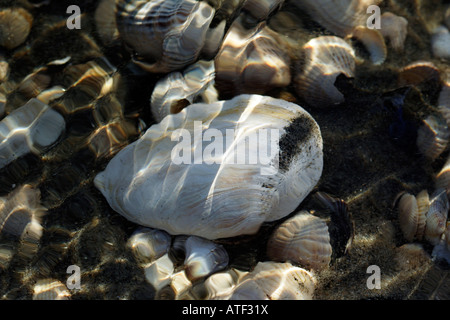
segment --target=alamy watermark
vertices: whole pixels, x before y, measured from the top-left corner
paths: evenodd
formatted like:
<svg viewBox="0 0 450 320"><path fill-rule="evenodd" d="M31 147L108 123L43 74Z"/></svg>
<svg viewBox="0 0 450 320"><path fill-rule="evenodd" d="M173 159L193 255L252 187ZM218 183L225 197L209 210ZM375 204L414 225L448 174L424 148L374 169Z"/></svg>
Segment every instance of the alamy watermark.
<svg viewBox="0 0 450 320"><path fill-rule="evenodd" d="M379 266L375 265L371 265L367 268L366 273L371 274L368 278L366 282L367 288L371 290L376 289L381 289L381 270Z"/></svg>
<svg viewBox="0 0 450 320"><path fill-rule="evenodd" d="M211 128L203 130L203 125L201 121L194 121L193 138L189 130L183 128L175 129L171 136L171 141L178 141L171 153L171 160L175 165L186 164L208 164L206 165L218 164L260 165L260 175L271 175L276 174L278 170L279 152L279 146L278 145L280 134L278 129L261 129L244 133L237 132L233 129L227 129L223 132L217 129ZM203 143L207 143L206 147Z"/></svg>

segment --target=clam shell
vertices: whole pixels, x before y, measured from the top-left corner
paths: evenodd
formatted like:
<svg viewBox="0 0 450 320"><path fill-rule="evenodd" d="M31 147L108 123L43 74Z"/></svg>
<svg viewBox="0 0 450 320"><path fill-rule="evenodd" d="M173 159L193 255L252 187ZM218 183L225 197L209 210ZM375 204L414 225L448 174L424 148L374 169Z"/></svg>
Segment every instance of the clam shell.
<svg viewBox="0 0 450 320"><path fill-rule="evenodd" d="M404 193L401 197L398 204L399 220L400 227L404 236L407 241L411 242L414 240L418 227L419 219L419 213L417 201L415 196L408 193Z"/></svg>
<svg viewBox="0 0 450 320"><path fill-rule="evenodd" d="M396 51L401 53L404 49L404 43L406 39L407 35L408 27L408 20L403 17L394 14L390 12L384 12L381 16L381 27L380 31L384 38L389 40L390 46Z"/></svg>
<svg viewBox="0 0 450 320"><path fill-rule="evenodd" d="M185 251L186 257L184 263L186 275L190 281L194 282L213 273L225 268L228 265L229 259L227 252L222 246L211 241L194 236L191 236L186 239L185 246Z"/></svg>
<svg viewBox="0 0 450 320"><path fill-rule="evenodd" d="M352 36L360 41L365 47L370 54L370 59L374 65L378 65L382 64L385 60L387 56L387 48L384 39L382 35L378 30L374 29L370 29L366 27L362 26L358 26L353 29Z"/></svg>
<svg viewBox="0 0 450 320"><path fill-rule="evenodd" d="M448 128L447 124L444 118L439 114L428 116L422 123L418 130L417 137L417 146L420 152L427 158L431 160L435 160L437 158L443 153L446 148L449 141L450 136L450 132Z"/></svg>
<svg viewBox="0 0 450 320"><path fill-rule="evenodd" d="M267 255L271 260L283 262L289 261L307 268L319 270L328 266L331 262L332 248L330 242L330 237L327 225L325 221L308 213L306 210L299 213L282 223L273 233L267 244Z"/></svg>
<svg viewBox="0 0 450 320"><path fill-rule="evenodd" d="M353 29L357 26L366 25L369 17L367 10L369 6L379 4L382 0L342 0L338 1L332 0L295 0L291 2L302 10L306 12L317 22L325 28L335 34L342 37L346 36L352 33Z"/></svg>
<svg viewBox="0 0 450 320"><path fill-rule="evenodd" d="M438 81L440 76L439 70L432 62L422 61L418 61L410 64L404 67L399 71L398 84L400 86L406 86L411 85L416 86L424 82L431 81Z"/></svg>
<svg viewBox="0 0 450 320"><path fill-rule="evenodd" d="M450 59L450 33L448 29L444 26L439 26L432 32L431 42L433 55L437 58L444 59Z"/></svg>
<svg viewBox="0 0 450 320"><path fill-rule="evenodd" d="M65 129L65 120L60 114L37 99L32 99L21 107L15 110L6 117L0 123L0 168L4 167L16 159L26 154L31 152L39 155L50 148L57 140Z"/></svg>
<svg viewBox="0 0 450 320"><path fill-rule="evenodd" d="M297 105L281 100L258 95L241 95L230 100L207 104L193 104L174 115L167 116L158 124L152 125L140 139L121 150L110 162L104 171L96 176L94 183L103 194L112 208L128 219L141 225L164 230L173 235L182 234L195 235L209 239L215 239L255 233L264 221L274 221L291 213L314 187L321 175L323 163L321 134L318 125L308 113ZM258 143L244 143L254 133L267 136L268 131L259 131L266 128L273 134L270 155L266 158L261 157L262 152L257 150L259 143L267 151L268 141L258 137ZM205 129L212 129L213 136L221 135L229 139L223 150L224 140L218 144L203 144L201 133L208 133ZM181 148L180 137L184 140L185 147ZM178 128L187 129L182 132ZM257 154L262 161L258 161Z"/></svg>
<svg viewBox="0 0 450 320"><path fill-rule="evenodd" d="M165 231L148 228L138 228L131 236L127 243L128 247L132 250L133 254L138 261L144 263L149 263L159 258L165 254L169 252L170 247L171 243L171 237Z"/></svg>
<svg viewBox="0 0 450 320"><path fill-rule="evenodd" d="M214 68L214 61L207 61L201 60L186 68L183 72L173 72L157 82L153 91L151 98L151 111L156 121L160 122L163 118L169 114L175 114L179 112L188 105L197 102L201 102L210 103L218 101L218 93L214 86L215 69Z"/></svg>
<svg viewBox="0 0 450 320"><path fill-rule="evenodd" d="M417 229L415 234L415 238L420 241L424 238L423 237L426 225L426 216L428 212L430 206L430 202L429 195L427 191L428 190L422 190L416 197L418 212Z"/></svg>
<svg viewBox="0 0 450 320"><path fill-rule="evenodd" d="M66 286L58 280L52 279L42 279L38 280L34 286L34 290L32 300L66 300L70 299L71 295L69 291Z"/></svg>
<svg viewBox="0 0 450 320"><path fill-rule="evenodd" d="M290 59L287 53L288 49L280 35L273 31L262 23L254 28L248 30L243 27L239 19L233 23L224 40L221 48L215 59L216 79L216 86L221 94L232 96L236 94L249 93L263 94L274 88L289 86L291 80L290 65Z"/></svg>
<svg viewBox="0 0 450 320"><path fill-rule="evenodd" d="M181 69L197 60L205 44L208 30L216 11L204 1L186 0L160 0L148 1L127 0L118 2L116 20L121 39L147 61L138 64L151 72L168 72ZM217 43L217 38L212 40Z"/></svg>
<svg viewBox="0 0 450 320"><path fill-rule="evenodd" d="M241 282L236 286L229 300L312 300L316 282L314 275L307 270L293 266L289 263L265 262L259 262L253 270L243 278Z"/></svg>
<svg viewBox="0 0 450 320"><path fill-rule="evenodd" d="M30 32L32 25L33 21L33 17L27 10L17 7L19 8L8 8L0 10L0 46L2 46L9 50L13 49L24 43Z"/></svg>
<svg viewBox="0 0 450 320"><path fill-rule="evenodd" d="M431 198L430 205L426 218L426 225L424 234L424 238L433 245L437 245L439 243L446 228L446 223L448 215L449 206L449 202L445 190L441 189L437 189L433 194Z"/></svg>
<svg viewBox="0 0 450 320"><path fill-rule="evenodd" d="M294 82L295 88L299 96L303 97L307 103L313 106L328 106L338 104L344 102L344 97L334 85L334 83L338 75L343 74L348 77L353 77L355 69L355 54L353 48L346 42L340 38L332 36L322 36L311 40L303 47L305 54L305 62L304 69L295 77Z"/></svg>

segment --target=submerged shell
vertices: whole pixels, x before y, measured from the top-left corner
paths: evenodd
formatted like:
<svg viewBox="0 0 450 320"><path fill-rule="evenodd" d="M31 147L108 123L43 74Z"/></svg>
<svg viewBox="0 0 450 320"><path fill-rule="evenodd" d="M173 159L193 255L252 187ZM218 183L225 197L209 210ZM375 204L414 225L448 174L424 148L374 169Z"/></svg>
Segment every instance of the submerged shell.
<svg viewBox="0 0 450 320"><path fill-rule="evenodd" d="M305 52L305 64L303 70L298 74L294 80L296 90L299 95L305 99L307 103L313 106L326 106L338 104L344 102L344 97L334 85L336 79L338 75L343 74L348 77L353 77L355 69L355 54L353 48L346 42L340 38L332 36L322 36L311 40L303 47Z"/></svg>
<svg viewBox="0 0 450 320"><path fill-rule="evenodd" d="M312 300L316 283L316 280L313 274L304 269L293 266L289 263L265 262L259 262L253 270L243 278L241 282L236 286L229 300Z"/></svg>
<svg viewBox="0 0 450 320"><path fill-rule="evenodd" d="M370 59L373 64L378 65L382 64L385 60L387 56L387 48L384 39L382 35L378 30L374 29L370 29L366 27L358 26L353 31L352 36L360 41L366 48L370 55Z"/></svg>
<svg viewBox="0 0 450 320"><path fill-rule="evenodd" d="M165 254L145 267L144 270L146 281L152 285L156 291L162 290L161 289L170 284L172 276L174 272L174 265L170 258L168 254Z"/></svg>
<svg viewBox="0 0 450 320"><path fill-rule="evenodd" d="M66 300L70 299L71 295L67 287L63 283L58 280L52 279L42 279L38 280L34 286L34 291L32 299L35 300Z"/></svg>
<svg viewBox="0 0 450 320"><path fill-rule="evenodd" d="M55 143L65 129L65 120L60 114L37 99L31 99L28 103L15 110L6 117L0 123L0 168L5 166L16 159L30 152L37 154L41 154Z"/></svg>
<svg viewBox="0 0 450 320"><path fill-rule="evenodd" d="M209 41L208 36L209 27L216 11L204 1L186 0L163 0L147 1L127 0L118 2L118 12L116 18L120 36L125 43L146 60L144 63L138 63L150 72L168 72L180 69L196 61L205 45ZM211 40L217 43L217 34L215 39ZM219 40L224 36L220 34ZM213 50L208 47L208 51Z"/></svg>
<svg viewBox="0 0 450 320"><path fill-rule="evenodd" d="M243 9L246 10L258 21L266 20L269 15L280 7L284 2L284 0L246 0L243 6Z"/></svg>
<svg viewBox="0 0 450 320"><path fill-rule="evenodd" d="M430 206L426 218L426 225L425 229L424 238L433 245L437 245L440 241L445 230L449 207L450 207L446 192L442 189L437 189L433 194L430 202Z"/></svg>
<svg viewBox="0 0 450 320"><path fill-rule="evenodd" d="M194 236L191 236L186 239L185 246L186 257L184 263L186 274L189 280L193 282L201 278L206 277L213 273L225 268L228 264L229 259L226 251L222 246L211 241Z"/></svg>
<svg viewBox="0 0 450 320"><path fill-rule="evenodd" d="M29 12L22 8L8 8L0 11L0 47L2 46L9 50L17 47L23 43L29 35L32 25L33 21L33 17Z"/></svg>
<svg viewBox="0 0 450 320"><path fill-rule="evenodd" d="M428 212L430 206L430 202L429 195L427 191L428 190L423 190L418 194L417 194L416 198L418 209L418 213L417 228L415 236L416 239L420 241L422 240L424 235L426 224L426 216Z"/></svg>
<svg viewBox="0 0 450 320"><path fill-rule="evenodd" d="M271 260L284 262L289 261L307 268L316 269L322 269L328 266L331 261L332 249L327 224L321 219L308 213L306 210L299 213L282 223L274 232L268 242L267 247L267 255Z"/></svg>
<svg viewBox="0 0 450 320"><path fill-rule="evenodd" d="M263 221L274 221L291 213L314 187L321 175L323 163L322 140L319 127L312 117L302 108L286 101L258 95L241 95L229 100L208 104L193 104L174 115L167 116L158 124L152 125L140 139L124 148L113 158L104 171L95 176L95 185L103 194L112 208L133 222L166 231L173 235L180 234L196 235L210 239L214 239L256 233ZM214 136L216 142L207 144L203 141L211 141ZM148 190L156 191L149 194Z"/></svg>
<svg viewBox="0 0 450 320"><path fill-rule="evenodd" d="M450 136L450 132L446 122L439 114L431 115L424 119L421 126L419 127L417 135L417 146L420 152L427 158L431 160L434 160L440 156L446 148L449 141Z"/></svg>
<svg viewBox="0 0 450 320"><path fill-rule="evenodd" d="M293 4L299 7L299 9L305 11L317 22L325 28L335 34L342 37L346 36L352 33L353 29L358 26L366 25L369 17L367 11L370 6L379 4L382 0L341 0L337 1L333 0L294 0Z"/></svg>
<svg viewBox="0 0 450 320"><path fill-rule="evenodd" d="M240 20L236 20L230 28L224 40L221 48L215 59L216 79L216 86L221 94L232 95L246 93L251 93L262 94L272 89L279 87L285 87L289 85L291 80L290 65L290 59L287 53L287 48L281 39L281 36L269 28L263 23L254 28L248 30L243 27Z"/></svg>
<svg viewBox="0 0 450 320"><path fill-rule="evenodd" d="M116 0L101 0L96 8L94 16L96 28L97 33L99 34L100 38L105 45L110 45L119 39L119 33L116 24L115 10L116 6Z"/></svg>
<svg viewBox="0 0 450 320"><path fill-rule="evenodd" d="M429 81L438 81L440 77L440 73L439 70L433 63L425 61L416 61L404 67L399 71L398 84L400 86L406 86L411 85L416 86L422 83Z"/></svg>
<svg viewBox="0 0 450 320"><path fill-rule="evenodd" d="M399 221L400 227L406 240L410 242L414 240L418 227L419 217L419 213L417 201L415 196L408 193L404 193L401 197L398 204L399 217Z"/></svg>
<svg viewBox="0 0 450 320"><path fill-rule="evenodd" d="M380 31L384 38L389 40L390 45L394 50L398 52L402 52L404 48L404 43L406 39L407 35L408 27L408 20L403 17L394 14L390 12L384 12L381 16L381 27Z"/></svg>
<svg viewBox="0 0 450 320"><path fill-rule="evenodd" d="M226 271L213 274L206 279L203 285L206 292L206 296L205 299L212 300L225 300L230 298L233 293L234 289L239 282L249 273L232 268Z"/></svg>
<svg viewBox="0 0 450 320"><path fill-rule="evenodd" d="M182 72L173 72L157 82L151 97L151 111L156 121L160 122L163 118L169 114L175 114L179 112L185 107L195 102L201 102L210 103L218 101L218 93L214 86L214 75L215 77L214 61L207 61L201 60L189 66Z"/></svg>
<svg viewBox="0 0 450 320"><path fill-rule="evenodd" d="M171 237L165 231L148 228L140 228L134 232L128 241L128 244L137 260L144 263L148 263L153 261L159 258L168 252L170 248L171 241Z"/></svg>
<svg viewBox="0 0 450 320"><path fill-rule="evenodd" d="M431 39L432 49L433 55L437 58L446 59L450 59L450 33L448 29L444 26L438 26L433 32Z"/></svg>

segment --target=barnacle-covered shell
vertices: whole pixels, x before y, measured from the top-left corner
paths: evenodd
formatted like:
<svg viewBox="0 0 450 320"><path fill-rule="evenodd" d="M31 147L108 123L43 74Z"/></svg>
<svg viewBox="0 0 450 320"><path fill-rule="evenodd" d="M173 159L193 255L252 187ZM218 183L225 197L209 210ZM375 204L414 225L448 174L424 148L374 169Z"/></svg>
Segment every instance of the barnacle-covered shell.
<svg viewBox="0 0 450 320"><path fill-rule="evenodd" d="M422 125L419 127L417 135L417 146L420 152L427 158L431 160L434 160L441 155L446 148L449 141L450 136L450 132L446 122L440 114L430 115L422 121Z"/></svg>
<svg viewBox="0 0 450 320"><path fill-rule="evenodd" d="M399 71L398 84L400 86L414 85L415 86L427 81L435 81L439 80L440 74L439 70L432 62L422 61L416 61L404 67Z"/></svg>
<svg viewBox="0 0 450 320"><path fill-rule="evenodd" d="M294 0L293 3L301 9L305 11L318 23L331 32L342 37L350 35L355 27L366 25L369 17L367 13L369 6L379 4L382 0L342 0L338 1L332 0Z"/></svg>
<svg viewBox="0 0 450 320"><path fill-rule="evenodd" d="M128 245L132 251L137 260L144 263L148 263L153 261L159 258L165 254L169 252L171 241L171 237L164 231L155 229L147 228L138 228L132 235L128 241Z"/></svg>
<svg viewBox="0 0 450 320"><path fill-rule="evenodd" d="M380 31L384 38L389 40L390 45L394 50L398 52L402 52L404 48L404 43L406 39L407 35L408 27L408 20L403 17L394 14L390 12L384 12L381 16L381 27Z"/></svg>
<svg viewBox="0 0 450 320"><path fill-rule="evenodd" d="M31 99L28 103L15 110L6 117L0 123L0 169L14 160L30 152L40 154L53 145L65 129L65 120L60 114L37 99Z"/></svg>
<svg viewBox="0 0 450 320"><path fill-rule="evenodd" d="M424 238L433 245L437 245L440 241L444 232L445 232L447 217L448 217L449 203L445 190L441 189L437 189L431 196L430 206L426 218L426 225L425 229Z"/></svg>
<svg viewBox="0 0 450 320"><path fill-rule="evenodd" d="M284 262L289 261L307 268L316 269L322 269L328 266L331 262L332 248L330 242L330 237L327 225L324 220L312 215L306 211L302 211L299 213L282 223L273 233L267 244L267 255L271 260Z"/></svg>
<svg viewBox="0 0 450 320"><path fill-rule="evenodd" d="M444 26L438 26L433 32L431 38L431 42L433 55L437 58L446 59L450 59L450 33L448 29Z"/></svg>
<svg viewBox="0 0 450 320"><path fill-rule="evenodd" d="M29 12L22 8L8 8L0 10L0 47L2 46L9 50L17 47L23 43L28 36L32 26L33 21L33 17Z"/></svg>
<svg viewBox="0 0 450 320"><path fill-rule="evenodd" d="M174 114L179 112L185 107L195 102L201 102L210 103L218 101L218 93L214 86L215 69L214 68L214 61L207 61L201 60L191 65L181 72L176 71L169 74L165 77L157 82L151 97L151 110L154 117L157 122L161 121L167 114Z"/></svg>
<svg viewBox="0 0 450 320"><path fill-rule="evenodd" d="M207 36L215 11L207 2L191 0L162 0L146 1L127 0L118 2L116 19L120 36L125 43L146 60L144 63L138 63L150 72L168 72L180 69L196 61L205 45L209 40ZM211 39L216 45L220 43L223 33L218 37ZM208 51L212 50L208 45ZM217 27L224 27L223 24Z"/></svg>
<svg viewBox="0 0 450 320"><path fill-rule="evenodd" d="M185 249L185 258L184 265L186 274L189 280L193 282L201 278L206 277L215 272L225 268L228 264L229 258L227 253L223 246L215 243L209 240L194 236L189 236L184 243Z"/></svg>
<svg viewBox="0 0 450 320"><path fill-rule="evenodd" d="M314 187L321 175L323 163L322 140L319 127L312 117L302 108L286 101L258 95L241 95L227 101L221 101L211 104L193 104L174 115L167 116L158 124L152 125L140 139L121 150L110 162L104 171L97 175L94 183L103 194L112 208L133 222L166 231L173 235L186 234L212 239L255 233L264 221L274 221L291 213ZM216 143L206 144L213 136ZM289 137L295 132L296 139ZM250 139L255 142L244 142Z"/></svg>
<svg viewBox="0 0 450 320"><path fill-rule="evenodd" d="M251 29L245 29L242 25L239 19L232 24L215 59L216 79L216 86L221 94L234 96L235 94L250 93L262 94L272 89L279 87L285 87L289 85L291 80L290 65L290 59L287 53L288 50L280 36L262 23Z"/></svg>
<svg viewBox="0 0 450 320"><path fill-rule="evenodd" d="M253 270L243 278L241 282L236 286L229 300L312 300L316 283L316 279L312 273L302 268L296 267L289 263L265 262L259 262Z"/></svg>
<svg viewBox="0 0 450 320"><path fill-rule="evenodd" d="M343 74L348 77L353 77L355 69L355 54L353 48L346 42L340 38L332 36L322 36L311 40L303 47L305 54L305 64L302 71L295 77L294 82L297 93L306 100L306 102L314 106L326 106L338 104L344 101L344 97L334 85L336 79L338 75Z"/></svg>
<svg viewBox="0 0 450 320"><path fill-rule="evenodd" d="M41 279L36 282L34 286L34 290L32 300L66 300L70 299L71 295L65 284L64 285L61 281L53 279Z"/></svg>

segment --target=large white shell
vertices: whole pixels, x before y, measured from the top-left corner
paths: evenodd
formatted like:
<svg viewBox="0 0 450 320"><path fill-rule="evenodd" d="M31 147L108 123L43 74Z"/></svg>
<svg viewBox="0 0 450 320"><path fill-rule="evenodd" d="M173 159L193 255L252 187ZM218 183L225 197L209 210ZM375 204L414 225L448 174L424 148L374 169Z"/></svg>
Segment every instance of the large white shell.
<svg viewBox="0 0 450 320"><path fill-rule="evenodd" d="M214 16L215 10L204 1L186 0L160 0L148 1L126 0L118 3L117 23L121 39L149 62L141 65L150 72L168 72L180 69L196 61L208 40L207 38L210 25ZM212 39L216 45L221 43L217 39ZM223 32L219 37L223 37ZM209 52L212 49L208 47Z"/></svg>
<svg viewBox="0 0 450 320"><path fill-rule="evenodd" d="M303 47L305 54L305 64L302 71L295 77L294 82L297 93L313 106L326 106L338 104L344 101L344 97L334 85L336 79L338 75L343 74L349 77L353 77L355 69L355 54L353 48L346 42L342 39L334 36L322 36L311 40Z"/></svg>
<svg viewBox="0 0 450 320"><path fill-rule="evenodd" d="M36 99L31 99L28 103L15 110L6 117L0 122L0 168L3 167L16 159L30 152L40 154L49 148L59 137L65 128L65 122L63 117L57 112L47 106L47 105Z"/></svg>
<svg viewBox="0 0 450 320"><path fill-rule="evenodd" d="M316 280L313 274L304 269L293 266L289 263L265 262L259 262L251 273L245 276L239 284L235 288L229 300L312 300L316 283Z"/></svg>
<svg viewBox="0 0 450 320"><path fill-rule="evenodd" d="M289 261L307 268L320 269L327 267L331 263L332 248L330 242L330 237L327 225L324 220L310 214L306 211L302 211L291 218L283 222L273 233L267 244L267 255L272 260L283 262Z"/></svg>
<svg viewBox="0 0 450 320"><path fill-rule="evenodd" d="M251 29L245 29L242 25L241 21L238 19L233 23L224 40L221 48L215 59L216 79L216 86L221 94L232 95L246 93L251 93L262 94L272 89L279 87L285 87L289 85L291 80L290 65L290 59L287 53L288 49L280 35L273 31L262 23L256 27Z"/></svg>
<svg viewBox="0 0 450 320"><path fill-rule="evenodd" d="M264 221L274 221L291 213L313 188L320 178L323 164L322 139L318 125L306 111L297 105L281 100L258 95L240 95L228 101L222 101L211 104L192 104L177 114L165 117L161 122L150 127L141 138L120 151L111 161L105 170L97 175L94 182L113 209L135 223L167 231L172 235L187 234L212 239L255 233ZM202 142L202 133L212 135L207 140L225 138L215 145ZM245 144L245 140L259 133L258 142ZM269 149L268 157L260 157ZM269 131L272 143L267 138Z"/></svg>
<svg viewBox="0 0 450 320"><path fill-rule="evenodd" d="M210 103L218 101L218 93L214 86L214 80L215 74L214 61L207 61L201 60L186 68L183 72L173 72L157 82L151 97L151 111L156 121L159 122L167 115L177 113L190 104L197 102L201 102Z"/></svg>

